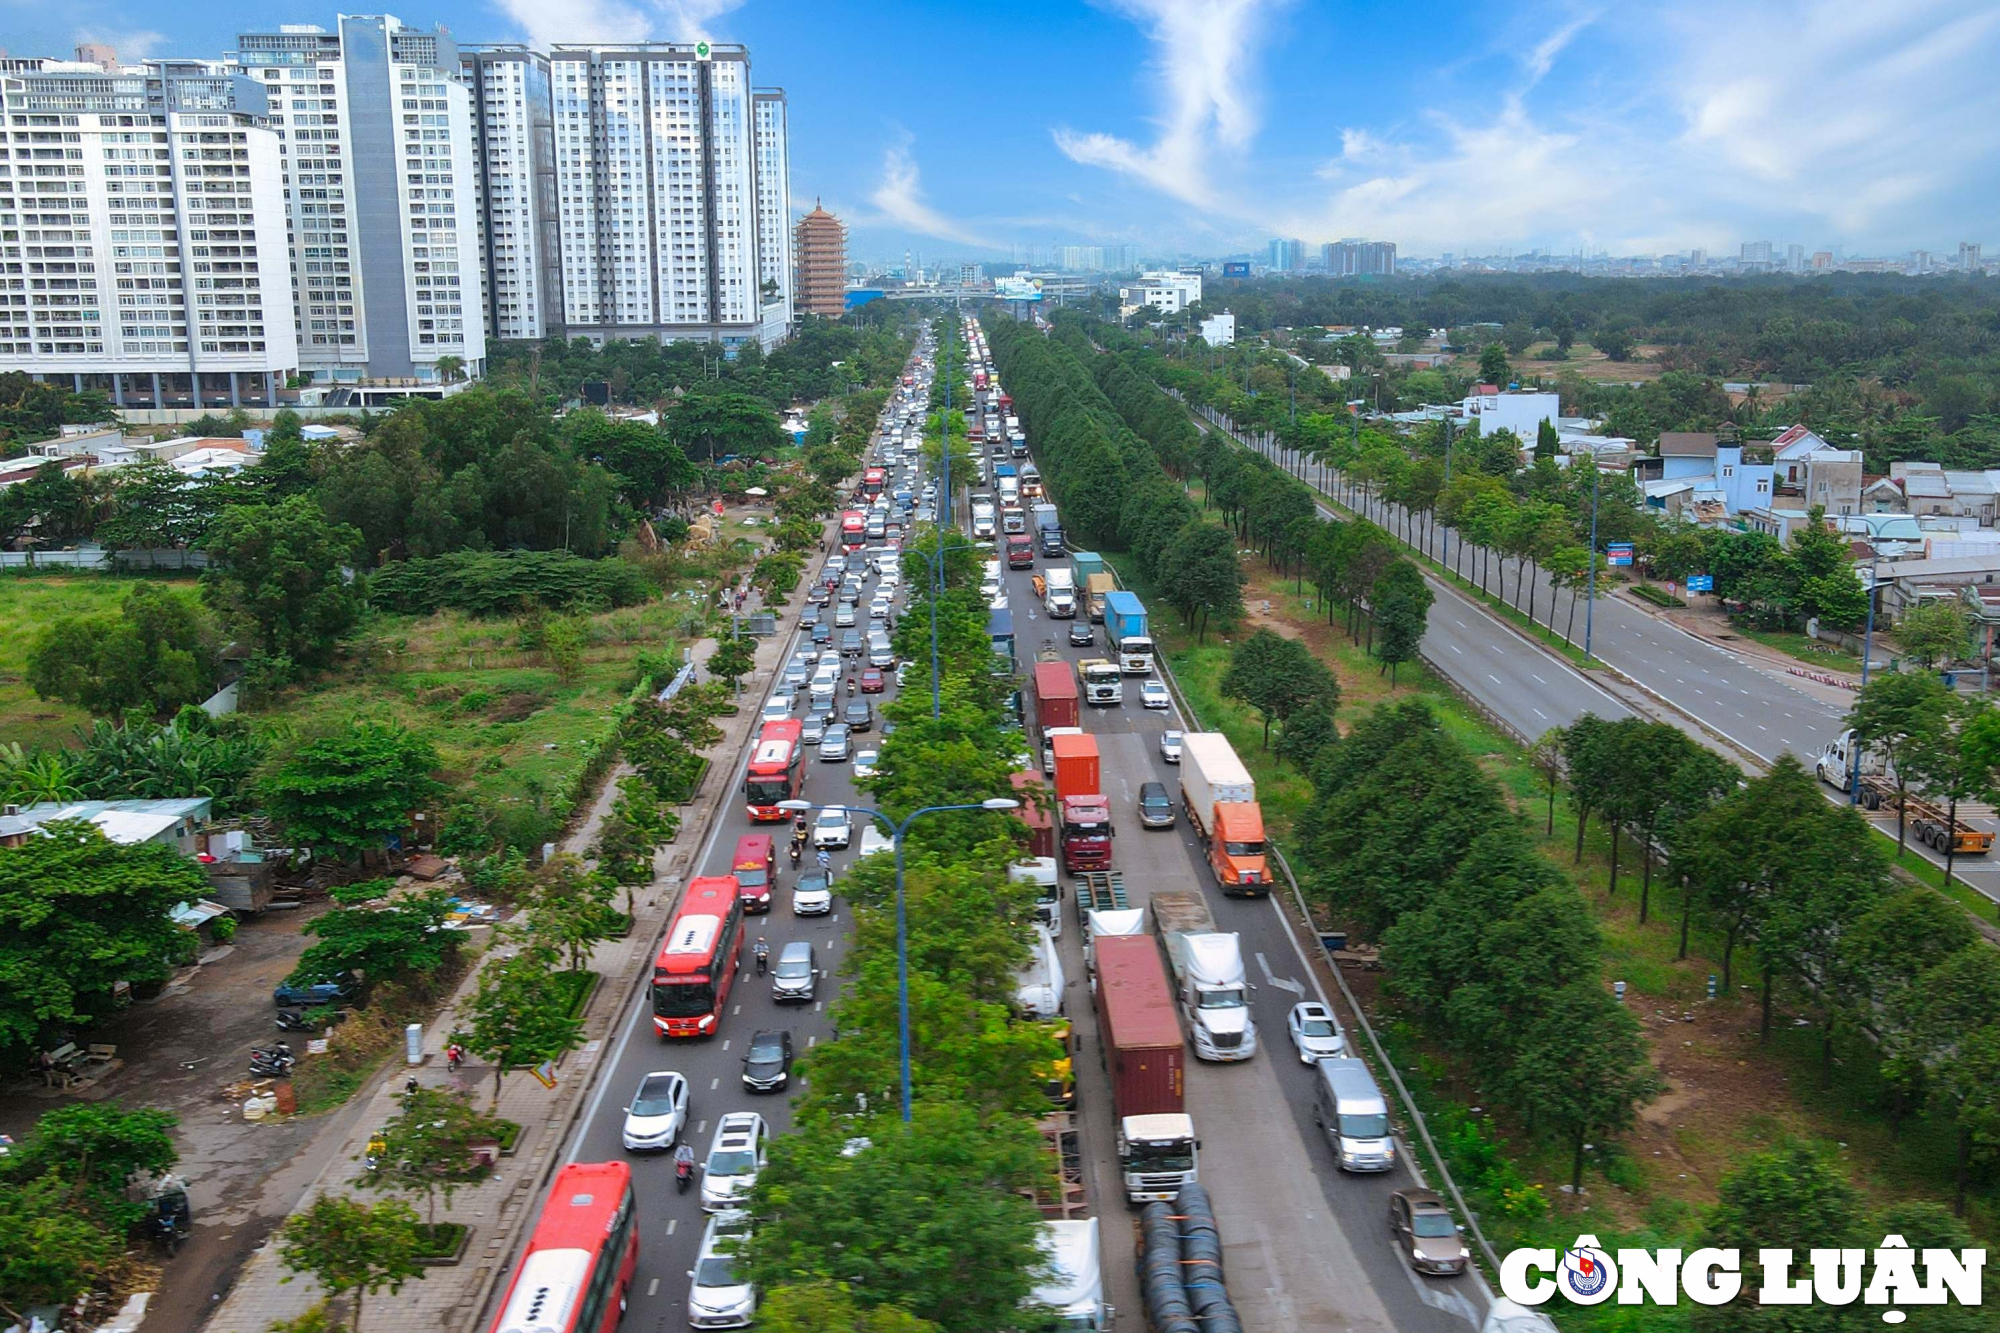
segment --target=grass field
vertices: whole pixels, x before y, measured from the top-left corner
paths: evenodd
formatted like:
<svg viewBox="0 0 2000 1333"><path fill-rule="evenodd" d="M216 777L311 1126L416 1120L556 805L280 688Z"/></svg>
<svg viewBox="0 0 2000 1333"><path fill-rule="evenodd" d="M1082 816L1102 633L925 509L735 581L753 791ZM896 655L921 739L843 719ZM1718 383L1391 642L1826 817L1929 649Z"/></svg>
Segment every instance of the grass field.
<svg viewBox="0 0 2000 1333"><path fill-rule="evenodd" d="M135 577L104 574L33 575L0 573L0 743L19 743L26 749L69 742L76 727L89 724L89 714L71 705L37 698L24 679L28 655L42 630L57 618L68 615L116 614L128 591L143 580ZM171 582L190 596L196 595L194 579L176 579Z"/></svg>
<svg viewBox="0 0 2000 1333"><path fill-rule="evenodd" d="M1515 742L1487 725L1426 670L1403 668L1397 685L1292 585L1246 557L1246 633L1261 625L1304 640L1333 668L1343 687L1343 727L1384 700L1420 695L1474 756L1537 835L1550 859L1572 878L1603 932L1605 979L1627 982L1627 1002L1647 1034L1667 1091L1642 1111L1638 1127L1592 1152L1582 1197L1568 1195L1568 1150L1531 1139L1482 1089L1482 1069L1443 1051L1375 996L1380 974L1356 973L1349 978L1370 1004L1395 1063L1423 1105L1437 1141L1496 1247L1569 1244L1580 1231L1595 1231L1610 1245L1689 1244L1724 1175L1747 1156L1792 1137L1812 1141L1839 1162L1871 1205L1919 1198L1950 1203L1953 1140L1949 1123L1925 1114L1891 1135L1875 1052L1860 1041L1838 1043L1832 1085L1821 1087L1819 1034L1801 997L1780 987L1771 1041L1759 1042L1756 979L1747 949L1738 948L1733 992L1706 999L1710 973L1720 974L1721 938L1694 921L1687 958L1678 957L1683 898L1662 873L1653 874L1647 924L1638 922L1640 869L1634 846L1624 847L1617 889L1609 888L1609 843L1599 825L1590 825L1581 862L1573 861L1577 825L1566 800L1558 796L1551 827L1547 788ZM1253 773L1274 839L1296 855L1288 834L1312 797L1307 781L1260 748L1261 725L1252 712L1219 696L1228 640L1211 629L1206 645L1195 643L1170 610L1155 615L1152 631L1203 725L1224 729ZM1629 1330L1685 1330L1686 1311L1607 1308L1575 1312L1577 1327ZM1990 1190L1976 1195L1967 1219L1980 1235L1992 1234L2000 1204ZM1129 583L1154 606L1145 580ZM1130 561L1112 558L1126 579Z"/></svg>

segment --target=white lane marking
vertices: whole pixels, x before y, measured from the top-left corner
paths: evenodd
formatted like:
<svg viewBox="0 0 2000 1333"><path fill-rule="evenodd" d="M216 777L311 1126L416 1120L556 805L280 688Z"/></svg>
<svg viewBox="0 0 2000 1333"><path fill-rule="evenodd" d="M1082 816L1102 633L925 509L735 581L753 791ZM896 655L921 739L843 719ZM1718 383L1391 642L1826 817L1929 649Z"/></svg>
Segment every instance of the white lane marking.
<svg viewBox="0 0 2000 1333"><path fill-rule="evenodd" d="M673 1235L677 1227L677 1219L670 1218L666 1230L666 1234L670 1236Z"/></svg>
<svg viewBox="0 0 2000 1333"><path fill-rule="evenodd" d="M732 1007L731 1014L740 1014L741 1010L741 1004L737 1003Z"/></svg>
<svg viewBox="0 0 2000 1333"><path fill-rule="evenodd" d="M722 1048L725 1052L728 1050L731 1044L731 1039L725 1039L722 1044Z"/></svg>
<svg viewBox="0 0 2000 1333"><path fill-rule="evenodd" d="M707 1121L704 1119L698 1123L696 1130L697 1135L705 1133Z"/></svg>
<svg viewBox="0 0 2000 1333"><path fill-rule="evenodd" d="M656 1277L650 1281L646 1294L649 1298L656 1295L660 1284L660 1279Z"/></svg>
<svg viewBox="0 0 2000 1333"><path fill-rule="evenodd" d="M1543 720L1547 720L1547 715L1543 711L1538 708L1533 708L1533 711L1536 712L1537 716L1543 718Z"/></svg>
<svg viewBox="0 0 2000 1333"><path fill-rule="evenodd" d="M1453 652L1462 654L1461 650L1455 645L1448 645Z"/></svg>
<svg viewBox="0 0 2000 1333"><path fill-rule="evenodd" d="M814 1012L817 1013L822 1011L823 1006L823 1002L819 1001L815 1001L814 1006Z"/></svg>
<svg viewBox="0 0 2000 1333"><path fill-rule="evenodd" d="M1275 988L1286 990L1296 996L1303 997L1303 985L1293 978L1278 978L1272 972L1265 954L1259 950L1255 956L1267 983Z"/></svg>
<svg viewBox="0 0 2000 1333"><path fill-rule="evenodd" d="M1496 676L1488 673L1490 679L1497 685L1501 685L1504 683Z"/></svg>
<svg viewBox="0 0 2000 1333"><path fill-rule="evenodd" d="M719 1077L711 1079L711 1091L716 1090L719 1086Z"/></svg>
<svg viewBox="0 0 2000 1333"><path fill-rule="evenodd" d="M808 1039L808 1047L811 1048L816 1044L816 1034L811 1034Z"/></svg>
<svg viewBox="0 0 2000 1333"><path fill-rule="evenodd" d="M1530 672L1531 677L1538 682L1547 685L1546 681L1536 673Z"/></svg>

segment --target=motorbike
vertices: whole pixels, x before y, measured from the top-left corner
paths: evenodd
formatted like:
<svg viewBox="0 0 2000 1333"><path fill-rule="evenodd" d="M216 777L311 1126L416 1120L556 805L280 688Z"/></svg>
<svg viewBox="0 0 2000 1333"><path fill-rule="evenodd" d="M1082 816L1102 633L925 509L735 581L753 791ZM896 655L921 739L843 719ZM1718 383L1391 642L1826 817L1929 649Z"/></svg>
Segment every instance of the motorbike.
<svg viewBox="0 0 2000 1333"><path fill-rule="evenodd" d="M792 865L796 868L800 863L804 848L804 840L796 836L791 842L789 848L789 857Z"/></svg>
<svg viewBox="0 0 2000 1333"><path fill-rule="evenodd" d="M149 1238L161 1244L171 1257L191 1235L191 1211L185 1185L175 1176L166 1176L157 1183L149 1199L145 1226Z"/></svg>
<svg viewBox="0 0 2000 1333"><path fill-rule="evenodd" d="M302 1011L280 1009L276 1016L276 1025L279 1030L293 1032L316 1032L320 1029L314 1024L307 1022Z"/></svg>
<svg viewBox="0 0 2000 1333"><path fill-rule="evenodd" d="M691 1159L676 1159L676 1170L677 1192L684 1193L692 1183L694 1172L694 1165Z"/></svg>
<svg viewBox="0 0 2000 1333"><path fill-rule="evenodd" d="M252 1077L283 1077L289 1074L297 1062L287 1043L281 1041L268 1048L254 1048L251 1054L250 1070Z"/></svg>

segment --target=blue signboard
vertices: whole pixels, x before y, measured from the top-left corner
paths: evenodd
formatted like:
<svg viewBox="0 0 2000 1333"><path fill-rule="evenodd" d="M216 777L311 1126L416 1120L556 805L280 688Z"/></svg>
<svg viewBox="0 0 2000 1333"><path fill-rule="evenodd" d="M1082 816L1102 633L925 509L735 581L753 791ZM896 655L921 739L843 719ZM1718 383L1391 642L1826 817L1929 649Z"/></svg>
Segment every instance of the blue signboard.
<svg viewBox="0 0 2000 1333"><path fill-rule="evenodd" d="M1607 562L1610 566L1629 566L1633 564L1633 556L1634 548L1632 543L1609 543L1606 548Z"/></svg>
<svg viewBox="0 0 2000 1333"><path fill-rule="evenodd" d="M1234 261L1223 263L1223 277L1228 278L1247 278L1250 274L1250 264L1246 261Z"/></svg>
<svg viewBox="0 0 2000 1333"><path fill-rule="evenodd" d="M1712 593L1714 580L1712 575L1689 575L1684 583L1688 592L1699 592Z"/></svg>

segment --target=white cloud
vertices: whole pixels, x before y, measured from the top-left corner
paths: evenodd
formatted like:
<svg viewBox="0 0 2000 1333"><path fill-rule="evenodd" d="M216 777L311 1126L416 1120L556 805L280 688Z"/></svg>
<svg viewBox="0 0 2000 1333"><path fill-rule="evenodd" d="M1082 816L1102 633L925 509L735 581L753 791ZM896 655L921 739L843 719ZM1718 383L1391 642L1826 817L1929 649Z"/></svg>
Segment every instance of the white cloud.
<svg viewBox="0 0 2000 1333"><path fill-rule="evenodd" d="M744 0L568 0L553 5L546 0L499 0L501 8L518 23L533 44L546 45L557 43L625 42L652 40L690 41L713 36L709 24L740 7Z"/></svg>
<svg viewBox="0 0 2000 1333"><path fill-rule="evenodd" d="M150 56L163 56L172 54L174 48L162 33L153 30L91 25L77 28L72 35L76 43L99 43L111 46L120 61L136 60Z"/></svg>
<svg viewBox="0 0 2000 1333"><path fill-rule="evenodd" d="M1205 210L1219 208L1223 198L1213 177L1217 148L1246 153L1260 125L1257 101L1250 89L1258 39L1280 0L1115 0L1115 7L1145 28L1157 51L1153 67L1164 83L1163 104L1155 121L1159 134L1146 148L1109 133L1058 129L1053 133L1058 148L1076 162L1128 175L1163 193Z"/></svg>
<svg viewBox="0 0 2000 1333"><path fill-rule="evenodd" d="M1538 82L1547 75L1561 51L1570 44L1577 34L1595 19L1595 14L1581 16L1562 26L1538 43L1529 56L1527 64L1532 82Z"/></svg>
<svg viewBox="0 0 2000 1333"><path fill-rule="evenodd" d="M993 245L971 229L945 216L928 202L922 187L919 167L910 152L911 140L907 139L885 150L881 180L869 197L879 216L868 221L940 239L978 246Z"/></svg>

